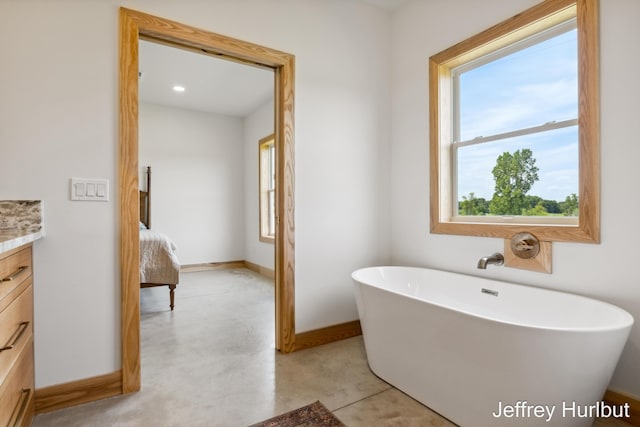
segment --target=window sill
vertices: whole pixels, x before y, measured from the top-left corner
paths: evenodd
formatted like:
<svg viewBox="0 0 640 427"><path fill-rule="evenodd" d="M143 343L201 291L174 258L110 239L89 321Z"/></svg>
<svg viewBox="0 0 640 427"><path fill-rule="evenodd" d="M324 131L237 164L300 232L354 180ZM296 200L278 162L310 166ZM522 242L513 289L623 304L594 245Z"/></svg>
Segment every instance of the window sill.
<svg viewBox="0 0 640 427"><path fill-rule="evenodd" d="M546 241L550 242L557 241L591 243L599 243L600 241L598 230L589 229L587 225L551 225L519 223L509 224L502 223L462 222L454 222L434 221L431 225L431 233L438 234L446 234L489 237L511 239L515 234L525 231L532 233L541 241Z"/></svg>

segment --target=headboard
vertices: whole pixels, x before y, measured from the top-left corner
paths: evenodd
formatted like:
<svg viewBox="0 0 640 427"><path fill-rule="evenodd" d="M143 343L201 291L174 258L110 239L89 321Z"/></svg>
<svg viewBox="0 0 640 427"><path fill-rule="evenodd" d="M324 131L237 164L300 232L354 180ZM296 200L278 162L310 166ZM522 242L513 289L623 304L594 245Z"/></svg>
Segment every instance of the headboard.
<svg viewBox="0 0 640 427"><path fill-rule="evenodd" d="M146 191L142 190L139 191L140 203L140 221L145 225L147 229L151 229L151 221L150 223L151 215L151 167L146 167Z"/></svg>

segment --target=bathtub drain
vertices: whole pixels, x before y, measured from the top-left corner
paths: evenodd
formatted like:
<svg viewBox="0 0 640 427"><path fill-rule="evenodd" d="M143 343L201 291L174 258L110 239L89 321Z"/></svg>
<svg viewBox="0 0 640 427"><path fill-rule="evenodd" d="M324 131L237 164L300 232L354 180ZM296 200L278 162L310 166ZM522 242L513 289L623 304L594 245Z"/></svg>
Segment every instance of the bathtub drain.
<svg viewBox="0 0 640 427"><path fill-rule="evenodd" d="M489 290L491 289L482 288L481 292L485 294L490 294L488 295L496 296L497 297L499 293L497 292L499 291Z"/></svg>

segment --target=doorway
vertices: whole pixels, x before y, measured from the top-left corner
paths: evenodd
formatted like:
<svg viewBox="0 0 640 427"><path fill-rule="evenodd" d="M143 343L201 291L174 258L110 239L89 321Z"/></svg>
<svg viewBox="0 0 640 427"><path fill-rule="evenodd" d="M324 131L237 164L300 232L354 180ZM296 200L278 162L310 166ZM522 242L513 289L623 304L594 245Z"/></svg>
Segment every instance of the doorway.
<svg viewBox="0 0 640 427"><path fill-rule="evenodd" d="M275 340L277 350L286 353L293 351L295 343L294 294L294 61L293 55L192 27L125 8L120 8L120 103L119 186L121 288L122 393L138 391L141 386L140 347L139 235L138 226L139 219L138 114L138 42L142 39L217 57L273 70L275 77L275 124L276 180L275 293Z"/></svg>

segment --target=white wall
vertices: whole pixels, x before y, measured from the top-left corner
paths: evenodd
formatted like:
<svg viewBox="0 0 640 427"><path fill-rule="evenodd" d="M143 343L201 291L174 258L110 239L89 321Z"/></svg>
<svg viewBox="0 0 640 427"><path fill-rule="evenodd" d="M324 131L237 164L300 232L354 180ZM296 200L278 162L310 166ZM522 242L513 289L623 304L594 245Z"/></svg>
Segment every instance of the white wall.
<svg viewBox="0 0 640 427"><path fill-rule="evenodd" d="M556 289L590 296L619 305L640 321L640 288L635 267L637 263L636 243L640 237L640 231L633 224L636 213L640 211L640 198L635 196L640 178L640 169L636 165L640 152L640 146L637 142L640 89L640 81L633 77L633 70L640 69L640 57L629 53L637 51L636 41L640 39L640 28L635 21L640 14L640 3L636 0L601 1L601 59L602 243L598 245L567 243L553 243L553 275L503 268L476 269L477 260L482 256L503 251L503 241L499 239L437 235L429 234L428 128L427 61L430 56L535 4L537 0L489 0L481 2L474 0L430 0L411 2L394 15L392 30L393 38L392 49L393 77L392 81L393 113L392 182L391 190L392 258L394 263L426 266ZM610 387L640 397L640 326L635 325Z"/></svg>
<svg viewBox="0 0 640 427"><path fill-rule="evenodd" d="M244 169L243 122L241 118L151 104L141 103L139 110L139 162L141 169L152 166L152 228L169 236L176 244L181 265L240 260L244 259Z"/></svg>
<svg viewBox="0 0 640 427"><path fill-rule="evenodd" d="M147 165L152 166L152 228L169 236L176 242L181 265L236 260L246 260L270 269L274 269L274 245L258 241L258 141L274 132L274 107L272 98L244 118L228 116L144 103L140 104L139 125L139 159L142 171Z"/></svg>
<svg viewBox="0 0 640 427"><path fill-rule="evenodd" d="M109 0L88 2L77 0L3 0L0 4L0 39L11 42L0 43L0 199L43 199L47 237L35 246L35 305L36 387L44 387L112 372L120 368L120 310L117 179L118 125L118 6L124 6L296 54L296 276L296 323L298 332L357 319L350 274L357 267L384 262L388 257L388 158L390 97L389 86L390 19L382 10L353 1L337 0L217 0L207 1ZM106 178L111 182L110 203L69 202L69 177Z"/></svg>
<svg viewBox="0 0 640 427"><path fill-rule="evenodd" d="M112 5L80 2L66 3L3 1L0 5L0 39L12 42L0 44L0 151L0 199L41 199L44 203L44 219L47 237L35 244L34 261L36 384L40 387L112 372L120 366L119 298L117 252L116 154L117 150L117 27L116 12ZM69 177L106 178L110 180L110 202L69 202ZM43 43L50 47L42 50Z"/></svg>
<svg viewBox="0 0 640 427"><path fill-rule="evenodd" d="M269 269L275 269L275 261L274 244L259 241L259 179L258 174L259 168L258 153L259 140L274 133L274 102L273 97L243 119L244 142L245 186L244 190L245 214L245 233L244 256L245 260Z"/></svg>

